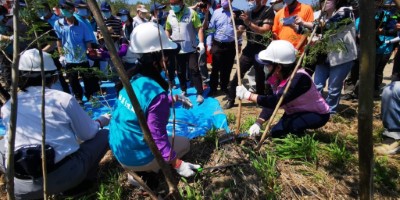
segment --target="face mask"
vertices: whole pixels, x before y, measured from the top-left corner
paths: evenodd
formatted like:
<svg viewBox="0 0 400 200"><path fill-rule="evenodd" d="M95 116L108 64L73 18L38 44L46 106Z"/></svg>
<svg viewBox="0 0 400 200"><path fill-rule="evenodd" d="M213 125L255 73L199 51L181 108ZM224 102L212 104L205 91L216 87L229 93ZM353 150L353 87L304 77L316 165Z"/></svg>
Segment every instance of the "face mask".
<svg viewBox="0 0 400 200"><path fill-rule="evenodd" d="M284 1L286 5L290 5L295 1L293 0L284 0Z"/></svg>
<svg viewBox="0 0 400 200"><path fill-rule="evenodd" d="M229 3L228 0L222 0L221 2L221 6L224 8L228 8L229 7Z"/></svg>
<svg viewBox="0 0 400 200"><path fill-rule="evenodd" d="M128 16L126 15L122 15L120 18L122 22L126 22L128 20Z"/></svg>
<svg viewBox="0 0 400 200"><path fill-rule="evenodd" d="M255 1L249 1L248 4L249 10L254 10L256 8L256 4Z"/></svg>
<svg viewBox="0 0 400 200"><path fill-rule="evenodd" d="M170 6L171 8L174 12L174 13L178 13L181 9L181 6L179 5L172 5Z"/></svg>
<svg viewBox="0 0 400 200"><path fill-rule="evenodd" d="M106 19L110 18L111 16L111 12L107 11L103 12L102 13L103 17Z"/></svg>
<svg viewBox="0 0 400 200"><path fill-rule="evenodd" d="M72 17L72 13L69 11L65 9L61 9L61 14L65 17L69 18Z"/></svg>
<svg viewBox="0 0 400 200"><path fill-rule="evenodd" d="M78 8L76 13L80 16L85 17L88 15L88 12L86 8Z"/></svg>
<svg viewBox="0 0 400 200"><path fill-rule="evenodd" d="M279 2L281 3L277 3L272 6L275 11L278 11L284 7L284 6L283 2Z"/></svg>

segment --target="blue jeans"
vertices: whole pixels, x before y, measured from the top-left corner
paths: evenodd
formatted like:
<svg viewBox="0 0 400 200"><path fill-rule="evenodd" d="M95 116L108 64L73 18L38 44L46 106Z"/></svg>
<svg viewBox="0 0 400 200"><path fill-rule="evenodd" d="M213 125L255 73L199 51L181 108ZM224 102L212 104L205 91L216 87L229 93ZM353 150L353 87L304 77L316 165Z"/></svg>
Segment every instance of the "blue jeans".
<svg viewBox="0 0 400 200"><path fill-rule="evenodd" d="M386 130L383 134L386 136L396 139L400 139L400 87L400 81L395 81L390 84L384 88L382 94L381 109L382 119L383 125Z"/></svg>
<svg viewBox="0 0 400 200"><path fill-rule="evenodd" d="M353 61L345 63L332 67L327 63L321 65L317 65L314 76L314 82L318 90L322 93L326 83L326 82L329 77L328 86L328 96L326 97L326 101L330 108L330 113L332 114L336 113L336 110L339 103L342 87L343 89L343 84L346 77L351 70L353 65Z"/></svg>

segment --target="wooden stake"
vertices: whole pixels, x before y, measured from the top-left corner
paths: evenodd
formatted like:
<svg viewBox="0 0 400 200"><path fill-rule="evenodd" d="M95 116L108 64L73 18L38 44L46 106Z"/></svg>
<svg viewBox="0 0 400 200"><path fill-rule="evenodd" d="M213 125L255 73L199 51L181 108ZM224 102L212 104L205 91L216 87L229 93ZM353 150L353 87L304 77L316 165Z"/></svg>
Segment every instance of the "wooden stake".
<svg viewBox="0 0 400 200"><path fill-rule="evenodd" d="M98 6L95 0L88 0L87 2L90 9L104 37L105 42L108 50L109 50L111 59L120 77L122 83L128 95L135 112L138 118L140 126L142 130L144 135L144 139L148 145L156 160L164 174L167 183L169 187L169 193L176 199L182 199L177 187L176 182L173 177L170 166L165 162L152 137L149 129L147 124L145 116L131 85L127 76L121 60L118 55L115 48L111 37L104 22Z"/></svg>
<svg viewBox="0 0 400 200"><path fill-rule="evenodd" d="M16 124L17 120L18 100L17 96L19 75L18 68L20 55L19 54L20 49L19 48L19 28L18 24L19 12L19 2L14 0L13 19L13 29L14 27L13 33L14 37L13 44L13 53L12 72L11 95L10 101L11 105L10 122L8 129L8 146L7 165L6 169L7 185L7 199L11 200L15 199L14 194L14 158L15 142Z"/></svg>

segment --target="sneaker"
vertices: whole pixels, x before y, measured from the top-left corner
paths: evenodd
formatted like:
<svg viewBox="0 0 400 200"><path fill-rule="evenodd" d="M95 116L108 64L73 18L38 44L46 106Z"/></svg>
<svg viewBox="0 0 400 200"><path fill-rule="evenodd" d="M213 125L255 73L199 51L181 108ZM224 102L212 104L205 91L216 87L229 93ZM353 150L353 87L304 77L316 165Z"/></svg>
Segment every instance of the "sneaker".
<svg viewBox="0 0 400 200"><path fill-rule="evenodd" d="M196 101L199 105L200 104L204 102L204 97L202 95L198 94L197 97Z"/></svg>
<svg viewBox="0 0 400 200"><path fill-rule="evenodd" d="M130 185L136 187L140 187L140 185L129 173L127 179L127 180Z"/></svg>
<svg viewBox="0 0 400 200"><path fill-rule="evenodd" d="M374 148L374 150L377 154L384 155L391 155L397 153L400 149L399 141L398 141L394 139L389 137L385 137L385 138L380 146Z"/></svg>

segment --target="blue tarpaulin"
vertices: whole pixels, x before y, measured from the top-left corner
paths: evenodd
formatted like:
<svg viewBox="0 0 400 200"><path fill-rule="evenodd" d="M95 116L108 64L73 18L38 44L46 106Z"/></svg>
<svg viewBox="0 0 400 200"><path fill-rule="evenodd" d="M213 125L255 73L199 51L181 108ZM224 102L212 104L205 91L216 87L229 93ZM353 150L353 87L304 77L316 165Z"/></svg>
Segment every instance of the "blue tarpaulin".
<svg viewBox="0 0 400 200"><path fill-rule="evenodd" d="M193 108L188 110L184 109L180 103L175 104L176 121L175 126L176 134L187 137L191 139L197 137L205 135L207 131L214 127L217 129L224 129L228 133L230 132L227 121L227 118L222 109L218 101L214 98L207 97L202 104L198 105L196 101L196 92L195 88L191 87L187 90L188 97L193 102ZM116 99L116 94L113 83L109 82L102 82L101 87L106 94L104 95L98 95L93 98L96 99L85 103L84 107L90 116L94 119L107 112L112 113L112 108ZM173 121L172 110L167 128L168 134L172 134ZM0 126L0 135L5 135L5 128L2 123ZM178 88L173 90L173 94L181 94L181 90ZM208 89L204 92L208 94Z"/></svg>

